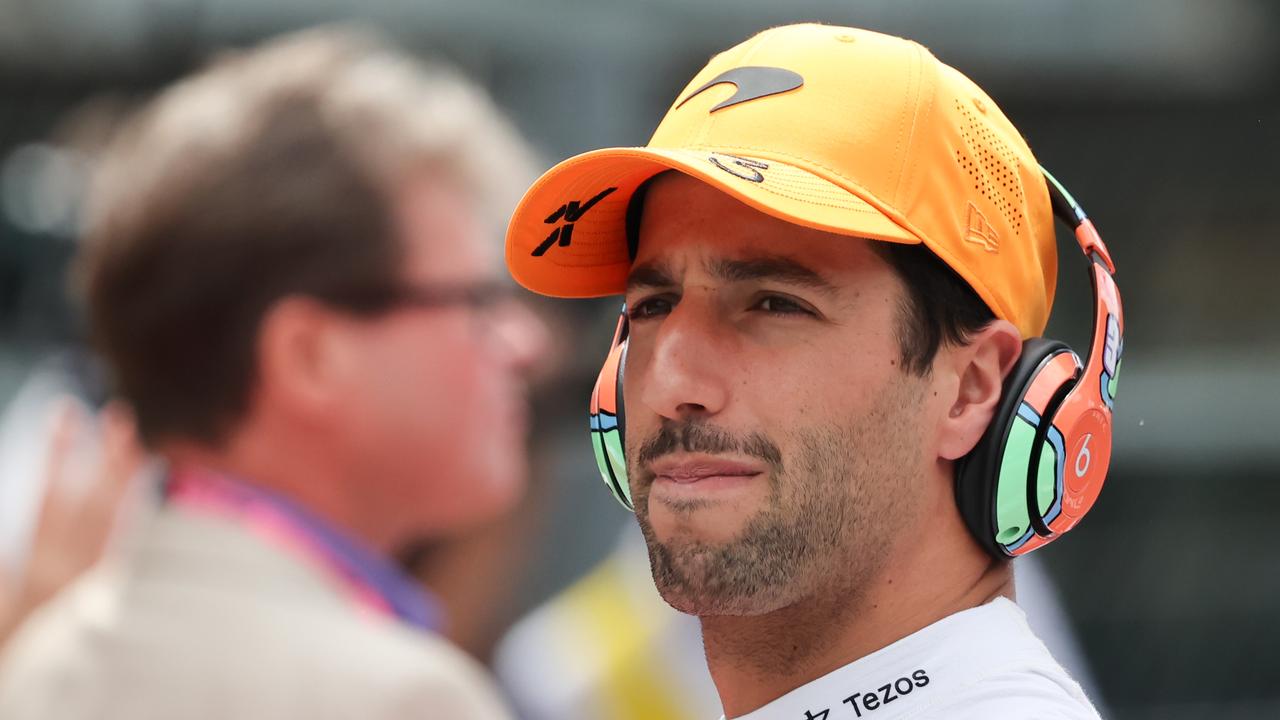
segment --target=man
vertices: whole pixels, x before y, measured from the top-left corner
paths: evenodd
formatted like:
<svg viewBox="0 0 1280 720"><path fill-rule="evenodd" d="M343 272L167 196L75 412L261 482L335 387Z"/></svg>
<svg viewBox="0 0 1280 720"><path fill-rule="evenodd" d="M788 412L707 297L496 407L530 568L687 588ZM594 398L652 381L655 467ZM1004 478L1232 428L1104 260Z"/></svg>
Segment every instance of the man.
<svg viewBox="0 0 1280 720"><path fill-rule="evenodd" d="M638 526L628 525L611 553L581 578L516 622L498 646L492 668L518 715L525 720L646 720L657 717L667 720L704 720L720 716L720 703L706 665L699 619L680 613L664 603L651 580L646 544ZM1018 606L1026 613L1028 624L1053 655L1088 694L1096 686L1057 591L1040 557L1035 555L1018 561L1015 570Z"/></svg>
<svg viewBox="0 0 1280 720"><path fill-rule="evenodd" d="M604 399L618 380L617 432L624 430L626 466L615 468L603 439L598 452L607 482L635 506L657 588L669 605L701 618L706 661L729 718L1095 718L1095 710L1028 627L1013 598L1011 564L976 541L962 515L955 473L994 420L1004 384L1027 339L1042 333L1052 304L1057 267L1049 194L1044 177L1022 138L983 91L914 42L851 28L800 25L771 29L715 57L678 97L647 148L606 149L567 160L544 175L525 196L508 229L507 263L515 278L532 290L569 298L626 292L624 317L595 397L597 435L615 430Z"/></svg>
<svg viewBox="0 0 1280 720"><path fill-rule="evenodd" d="M356 35L314 30L228 57L162 93L123 133L103 162L89 211L82 269L92 333L135 416L142 441L169 463L164 505L125 563L97 571L39 613L13 640L0 667L0 716L7 718L499 718L507 715L480 669L432 631L442 622L433 604L391 559L410 543L443 537L498 515L518 500L523 487L523 373L539 352L541 327L506 295L486 243L485 217L503 197L501 179L522 173L525 149L481 92L448 71L423 68Z"/></svg>

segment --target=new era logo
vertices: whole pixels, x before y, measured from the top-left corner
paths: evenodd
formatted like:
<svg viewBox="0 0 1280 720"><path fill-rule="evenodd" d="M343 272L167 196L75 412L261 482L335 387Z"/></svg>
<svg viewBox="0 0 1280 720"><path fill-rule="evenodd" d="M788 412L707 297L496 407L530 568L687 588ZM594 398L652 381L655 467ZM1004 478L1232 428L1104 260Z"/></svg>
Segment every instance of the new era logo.
<svg viewBox="0 0 1280 720"><path fill-rule="evenodd" d="M964 237L966 241L980 245L988 252L995 253L999 251L999 237L995 230L973 203L969 203L967 220Z"/></svg>

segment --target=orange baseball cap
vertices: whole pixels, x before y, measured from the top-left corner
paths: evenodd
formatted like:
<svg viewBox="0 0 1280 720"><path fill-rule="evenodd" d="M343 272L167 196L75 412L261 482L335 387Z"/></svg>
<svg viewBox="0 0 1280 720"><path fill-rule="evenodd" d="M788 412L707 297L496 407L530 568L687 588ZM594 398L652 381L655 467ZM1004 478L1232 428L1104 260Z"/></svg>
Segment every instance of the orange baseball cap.
<svg viewBox="0 0 1280 720"><path fill-rule="evenodd" d="M626 229L629 200L639 184L670 168L703 180L758 210L794 223L839 234L891 242L924 244L966 280L997 315L1015 324L1026 338L1043 334L1055 292L1057 264L1053 219L1046 181L1026 142L988 95L973 82L913 41L860 29L804 23L767 30L713 58L675 100L647 146L592 151L561 162L538 179L519 204L507 229L506 261L513 278L532 291L563 298L623 294L631 262Z"/></svg>

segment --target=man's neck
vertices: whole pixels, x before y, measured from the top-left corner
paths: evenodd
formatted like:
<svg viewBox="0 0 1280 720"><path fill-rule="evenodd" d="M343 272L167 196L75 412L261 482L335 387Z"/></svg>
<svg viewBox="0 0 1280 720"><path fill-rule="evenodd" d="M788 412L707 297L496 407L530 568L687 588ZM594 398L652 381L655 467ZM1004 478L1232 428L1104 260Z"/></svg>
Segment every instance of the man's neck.
<svg viewBox="0 0 1280 720"><path fill-rule="evenodd" d="M707 661L728 718L744 715L807 683L889 645L945 617L986 603L999 596L1013 597L1012 574L1009 562L989 560L977 550L960 559L942 557L926 548L904 563L887 562L884 570L862 590L829 588L818 595L765 615L736 617L718 616L701 618Z"/></svg>
<svg viewBox="0 0 1280 720"><path fill-rule="evenodd" d="M343 464L319 451L326 443L316 438L304 443L292 442L284 433L265 434L246 430L234 435L224 446L217 448L182 442L160 448L176 471L186 467L203 469L225 474L277 493L297 503L315 516L385 554L390 554L396 543L391 537L378 534L387 525L360 514L367 504L350 497L350 490L354 485L345 475Z"/></svg>

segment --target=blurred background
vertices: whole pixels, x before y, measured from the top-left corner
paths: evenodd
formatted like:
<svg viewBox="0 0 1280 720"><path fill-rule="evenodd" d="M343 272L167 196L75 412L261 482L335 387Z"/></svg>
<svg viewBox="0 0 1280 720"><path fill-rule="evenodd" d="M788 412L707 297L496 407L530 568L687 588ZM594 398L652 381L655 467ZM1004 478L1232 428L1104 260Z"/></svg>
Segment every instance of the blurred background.
<svg viewBox="0 0 1280 720"><path fill-rule="evenodd" d="M985 87L1027 137L1034 151L1087 209L1114 253L1127 314L1126 352L1117 413L1116 454L1104 499L1071 539L1039 553L1058 586L1112 718L1280 718L1280 557L1268 524L1280 502L1280 301L1280 4L1269 0L948 0L631 0L362 0L0 0L0 404L7 407L5 442L38 432L39 419L14 407L69 381L92 401L102 391L84 351L80 319L68 295L67 263L75 248L79 202L94 150L123 111L218 51L317 23L354 19L376 27L413 53L450 60L487 87L539 152L545 166L574 153L608 145L642 145L671 101L709 56L770 25L810 20L866 27L914 38ZM586 437L586 399L615 321L616 301L538 304L558 329L560 370L537 391L533 447L538 481L520 515L481 532L458 554L424 555L425 572L456 579L458 595L483 592L471 570L483 561L502 582L501 601L472 620L463 643L483 658L509 622L565 586L609 553L627 516L599 485ZM1064 236L1058 300L1048 334L1084 348L1089 334L1089 291L1078 255ZM20 562L34 504L23 467L0 466L0 564Z"/></svg>

